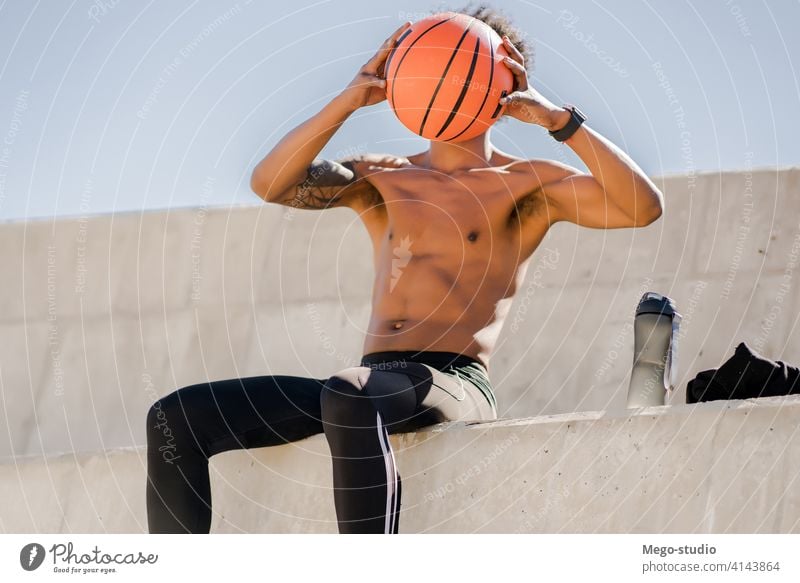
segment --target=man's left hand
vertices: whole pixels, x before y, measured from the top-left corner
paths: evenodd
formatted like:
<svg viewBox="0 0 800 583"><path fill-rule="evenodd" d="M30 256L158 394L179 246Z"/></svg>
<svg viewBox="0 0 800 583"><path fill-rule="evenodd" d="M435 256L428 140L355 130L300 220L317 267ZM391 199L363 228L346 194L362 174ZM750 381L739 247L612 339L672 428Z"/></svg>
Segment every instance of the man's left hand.
<svg viewBox="0 0 800 583"><path fill-rule="evenodd" d="M503 62L513 73L515 81L514 91L498 101L505 106L504 115L516 118L524 122L537 124L545 128L549 131L555 131L565 126L570 118L570 112L553 104L528 84L527 73L524 63L524 57L505 35L502 40L504 47L511 57L503 57Z"/></svg>

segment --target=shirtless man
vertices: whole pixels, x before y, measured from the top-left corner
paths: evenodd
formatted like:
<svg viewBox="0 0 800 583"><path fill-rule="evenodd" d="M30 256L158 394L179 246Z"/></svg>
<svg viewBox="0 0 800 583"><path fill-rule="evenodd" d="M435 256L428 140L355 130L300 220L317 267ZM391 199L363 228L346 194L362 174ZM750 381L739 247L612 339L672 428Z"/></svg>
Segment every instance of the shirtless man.
<svg viewBox="0 0 800 583"><path fill-rule="evenodd" d="M180 389L155 402L148 415L148 519L150 532L210 532L211 510L207 459L224 450L281 444L324 432L331 449L335 507L340 532L398 533L401 483L388 435L449 419L491 420L497 417L495 397L488 379L488 362L513 297L523 278L530 258L551 225L561 220L592 228L643 227L662 214L663 195L627 155L584 123L565 141L590 169L590 175L555 161L521 159L499 151L490 141L490 131L461 143L431 142L428 150L407 157L369 154L336 161L318 159L319 153L352 113L385 100L383 64L408 22L391 35L345 89L309 119L288 133L252 171L251 189L267 202L312 211L346 206L359 214L373 242L375 275L371 317L360 366L342 370L323 380L281 375L209 382ZM505 62L515 75L515 91L504 99L505 115L555 131L567 126L572 113L549 102L528 84L524 56L504 33L517 37L516 31L484 12L479 17L495 27L512 57ZM398 247L410 255L399 276L392 269Z"/></svg>

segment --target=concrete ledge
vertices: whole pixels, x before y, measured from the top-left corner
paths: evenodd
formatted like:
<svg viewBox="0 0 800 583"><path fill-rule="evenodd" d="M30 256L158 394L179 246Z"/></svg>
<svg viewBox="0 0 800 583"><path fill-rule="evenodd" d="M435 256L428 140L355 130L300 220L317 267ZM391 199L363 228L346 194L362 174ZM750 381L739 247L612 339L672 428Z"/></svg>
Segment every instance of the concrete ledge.
<svg viewBox="0 0 800 583"><path fill-rule="evenodd" d="M349 209L293 213L278 204L235 208L188 208L0 224L0 269L8 275L0 289L0 328L5 342L0 343L0 394L4 396L0 427L0 457L114 449L144 444L144 418L152 402L180 387L205 381L271 374L325 377L359 362L370 315L374 271L370 261L353 261L371 247L368 233ZM685 384L700 371L720 366L742 340L769 358L797 362L800 342L792 315L800 313L795 262L800 234L800 168L697 173L653 179L668 200L668 211L655 224L643 229L586 229L561 222L548 232L520 284L491 360L490 376L502 416L523 417L624 407L633 356L633 311L643 291L652 290L673 296L684 317L681 325L676 400L683 401ZM791 289L784 287L787 268L794 272Z"/></svg>
<svg viewBox="0 0 800 583"><path fill-rule="evenodd" d="M800 413L800 396L789 397L658 407L631 412L596 412L468 424L442 424L417 433L391 436L403 478L402 532L586 532L800 533L800 438L797 420ZM144 447L93 454L8 460L0 467L0 526L3 532L146 532ZM330 477L329 450L322 434L309 439L279 447L230 452L213 457L210 465L214 510L213 533L262 532L336 532Z"/></svg>

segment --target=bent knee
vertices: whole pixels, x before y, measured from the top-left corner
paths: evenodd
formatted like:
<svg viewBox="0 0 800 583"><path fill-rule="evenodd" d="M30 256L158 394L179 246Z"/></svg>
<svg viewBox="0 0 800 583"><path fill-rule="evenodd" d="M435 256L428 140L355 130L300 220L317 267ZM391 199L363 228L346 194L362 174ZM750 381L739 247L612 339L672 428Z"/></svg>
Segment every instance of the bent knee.
<svg viewBox="0 0 800 583"><path fill-rule="evenodd" d="M358 367L351 367L340 371L330 376L325 383L325 387L338 388L345 388L349 386L358 391L362 391L370 379L371 369L367 367L360 366Z"/></svg>
<svg viewBox="0 0 800 583"><path fill-rule="evenodd" d="M152 438L157 436L161 436L165 433L174 434L182 433L187 424L186 417L186 405L184 396L190 387L186 387L174 391L160 398L153 402L148 410L146 418L146 430L148 437Z"/></svg>
<svg viewBox="0 0 800 583"><path fill-rule="evenodd" d="M352 425L358 421L372 420L375 410L364 390L369 378L370 369L366 367L353 367L341 371L328 378L323 387L320 400L323 421L327 423Z"/></svg>

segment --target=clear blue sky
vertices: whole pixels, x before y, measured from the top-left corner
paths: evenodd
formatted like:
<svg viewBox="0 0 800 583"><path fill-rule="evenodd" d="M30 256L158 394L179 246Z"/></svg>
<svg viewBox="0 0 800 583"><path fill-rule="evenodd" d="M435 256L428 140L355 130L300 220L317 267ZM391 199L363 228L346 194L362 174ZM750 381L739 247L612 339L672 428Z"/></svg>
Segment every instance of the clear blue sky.
<svg viewBox="0 0 800 583"><path fill-rule="evenodd" d="M439 2L374 0L210 1L57 0L0 2L0 220L187 206L257 203L248 186L250 169L286 131L310 115L346 84L392 29L442 6ZM496 0L493 4L512 16L536 46L533 84L552 101L576 103L589 117L587 123L623 148L652 176L707 170L800 165L800 42L796 30L800 17L799 1L555 1ZM358 112L337 134L322 155L368 150L407 154L424 149L426 143L408 133L385 103ZM559 149L542 128L510 120L493 128L495 144L513 154L557 159L586 168L568 148Z"/></svg>

